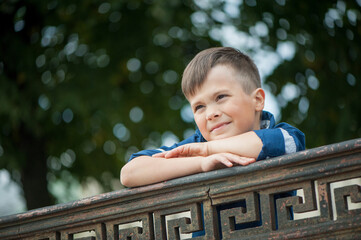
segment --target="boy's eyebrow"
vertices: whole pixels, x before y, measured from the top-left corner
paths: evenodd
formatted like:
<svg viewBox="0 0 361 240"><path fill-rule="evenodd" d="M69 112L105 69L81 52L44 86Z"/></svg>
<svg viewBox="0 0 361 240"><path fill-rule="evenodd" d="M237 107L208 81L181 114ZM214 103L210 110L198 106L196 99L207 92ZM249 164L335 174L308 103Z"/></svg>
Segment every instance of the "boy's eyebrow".
<svg viewBox="0 0 361 240"><path fill-rule="evenodd" d="M218 90L212 94L212 96L213 98L221 94L229 92L229 89L227 88L223 89Z"/></svg>
<svg viewBox="0 0 361 240"><path fill-rule="evenodd" d="M222 93L224 93L228 92L229 89L225 88L227 89L222 89L215 91L217 92L212 93L212 98L214 98L218 95ZM202 103L202 100L199 100L195 101L196 102L190 104L191 106L191 108L193 108L198 105Z"/></svg>
<svg viewBox="0 0 361 240"><path fill-rule="evenodd" d="M202 103L202 99L200 99L193 102L190 102L190 105L193 110L196 106L203 104Z"/></svg>

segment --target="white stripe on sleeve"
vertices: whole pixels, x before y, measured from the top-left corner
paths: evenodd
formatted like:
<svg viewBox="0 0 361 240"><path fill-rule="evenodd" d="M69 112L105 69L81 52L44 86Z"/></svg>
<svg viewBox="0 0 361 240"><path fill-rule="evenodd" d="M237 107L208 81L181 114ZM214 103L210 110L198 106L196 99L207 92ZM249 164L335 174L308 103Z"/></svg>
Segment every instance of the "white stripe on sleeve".
<svg viewBox="0 0 361 240"><path fill-rule="evenodd" d="M296 144L292 136L285 130L281 128L280 129L283 135L285 144L285 153L287 154L296 152L297 148L296 149Z"/></svg>

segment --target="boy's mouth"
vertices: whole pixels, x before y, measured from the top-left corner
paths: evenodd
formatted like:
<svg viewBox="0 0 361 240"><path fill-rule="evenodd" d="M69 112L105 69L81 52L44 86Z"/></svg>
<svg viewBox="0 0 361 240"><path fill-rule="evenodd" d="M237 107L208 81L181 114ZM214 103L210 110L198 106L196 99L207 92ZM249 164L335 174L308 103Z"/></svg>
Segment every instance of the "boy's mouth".
<svg viewBox="0 0 361 240"><path fill-rule="evenodd" d="M224 123L220 123L216 125L211 128L210 132L216 131L229 124L231 122L222 122Z"/></svg>

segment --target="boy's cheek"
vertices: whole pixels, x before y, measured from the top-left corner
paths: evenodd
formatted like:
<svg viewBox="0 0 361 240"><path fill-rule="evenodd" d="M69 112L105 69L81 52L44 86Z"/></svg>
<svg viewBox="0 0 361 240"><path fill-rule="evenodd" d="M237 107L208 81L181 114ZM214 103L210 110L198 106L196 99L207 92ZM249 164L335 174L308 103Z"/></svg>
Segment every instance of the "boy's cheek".
<svg viewBox="0 0 361 240"><path fill-rule="evenodd" d="M204 134L207 129L206 122L201 120L201 119L198 118L200 117L196 118L195 117L195 122L197 126L197 128L201 131L202 135Z"/></svg>

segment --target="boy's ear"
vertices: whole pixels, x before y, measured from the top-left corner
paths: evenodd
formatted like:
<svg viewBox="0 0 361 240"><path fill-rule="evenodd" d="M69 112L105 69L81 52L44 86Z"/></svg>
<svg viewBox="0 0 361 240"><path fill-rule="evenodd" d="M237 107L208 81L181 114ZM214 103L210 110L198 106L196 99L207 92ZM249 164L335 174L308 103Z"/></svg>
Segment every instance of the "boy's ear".
<svg viewBox="0 0 361 240"><path fill-rule="evenodd" d="M256 88L258 89L254 90L253 95L255 103L255 107L256 111L262 111L264 109L265 101L265 93L263 89L261 88Z"/></svg>

